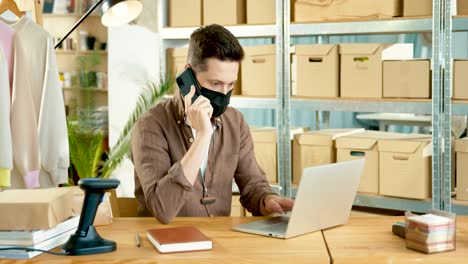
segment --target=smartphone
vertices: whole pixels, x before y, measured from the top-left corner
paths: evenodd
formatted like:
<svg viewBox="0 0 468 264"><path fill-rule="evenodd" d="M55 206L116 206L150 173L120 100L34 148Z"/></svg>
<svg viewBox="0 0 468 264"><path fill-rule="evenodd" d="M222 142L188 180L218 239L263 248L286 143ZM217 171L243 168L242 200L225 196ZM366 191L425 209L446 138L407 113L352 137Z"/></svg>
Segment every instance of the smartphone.
<svg viewBox="0 0 468 264"><path fill-rule="evenodd" d="M196 79L195 74L191 67L187 67L176 79L176 82L184 97L190 92L192 84L195 88L195 93L193 97L192 98L192 104L201 94L201 88Z"/></svg>

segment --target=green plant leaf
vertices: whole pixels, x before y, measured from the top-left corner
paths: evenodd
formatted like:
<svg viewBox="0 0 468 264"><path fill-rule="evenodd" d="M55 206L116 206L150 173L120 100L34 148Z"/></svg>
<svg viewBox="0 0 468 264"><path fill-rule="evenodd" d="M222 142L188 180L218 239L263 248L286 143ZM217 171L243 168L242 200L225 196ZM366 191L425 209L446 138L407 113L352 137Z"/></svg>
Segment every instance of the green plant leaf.
<svg viewBox="0 0 468 264"><path fill-rule="evenodd" d="M133 127L138 118L144 114L148 110L164 99L163 96L170 91L174 83L173 79L166 76L161 78L159 83L157 84L151 81L147 85L138 98L136 106L128 120L115 145L110 150L108 154L108 158L105 162L101 170L100 177L108 178L113 170L130 154L130 140Z"/></svg>

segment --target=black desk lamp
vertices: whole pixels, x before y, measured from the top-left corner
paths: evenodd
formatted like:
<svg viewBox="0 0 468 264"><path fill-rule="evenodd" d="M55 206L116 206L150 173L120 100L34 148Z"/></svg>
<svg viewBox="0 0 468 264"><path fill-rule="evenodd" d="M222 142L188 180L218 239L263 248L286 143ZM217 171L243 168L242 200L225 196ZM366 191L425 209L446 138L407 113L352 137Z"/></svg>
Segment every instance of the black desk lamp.
<svg viewBox="0 0 468 264"><path fill-rule="evenodd" d="M101 19L102 24L108 27L121 25L129 22L133 20L138 17L142 10L142 4L137 0L97 0L92 6L75 24L56 44L54 48L57 49L61 44L82 22L102 3L102 7L103 15Z"/></svg>

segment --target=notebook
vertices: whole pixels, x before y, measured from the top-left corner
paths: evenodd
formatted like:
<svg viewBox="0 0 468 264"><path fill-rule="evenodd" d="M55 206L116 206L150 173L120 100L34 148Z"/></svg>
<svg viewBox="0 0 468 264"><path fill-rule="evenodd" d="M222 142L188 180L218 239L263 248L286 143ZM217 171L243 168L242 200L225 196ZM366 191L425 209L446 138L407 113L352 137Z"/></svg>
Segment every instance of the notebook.
<svg viewBox="0 0 468 264"><path fill-rule="evenodd" d="M347 223L349 216L358 187L365 163L365 159L359 159L357 160L349 161L314 167L304 168L292 212L289 214L240 225L232 227L234 230L244 232L280 238L289 238Z"/></svg>
<svg viewBox="0 0 468 264"><path fill-rule="evenodd" d="M147 235L148 240L154 245L159 252L163 253L178 252L193 251L204 250L208 250L212 248L212 241L201 232L195 227L191 226L185 226L183 227L161 228L148 230Z"/></svg>

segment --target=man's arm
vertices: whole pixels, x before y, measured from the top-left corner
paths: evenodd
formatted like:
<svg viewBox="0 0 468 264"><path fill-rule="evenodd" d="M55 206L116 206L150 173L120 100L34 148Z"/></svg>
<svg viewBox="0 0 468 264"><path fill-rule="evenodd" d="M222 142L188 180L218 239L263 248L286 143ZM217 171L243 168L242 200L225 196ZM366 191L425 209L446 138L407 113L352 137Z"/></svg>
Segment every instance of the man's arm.
<svg viewBox="0 0 468 264"><path fill-rule="evenodd" d="M265 212L264 207L264 199L269 195L276 195L272 190L265 176L265 174L258 164L255 157L253 141L247 123L242 118L240 132L240 141L239 160L235 175L235 181L239 187L241 196L240 201L245 208L254 215L261 215Z"/></svg>
<svg viewBox="0 0 468 264"><path fill-rule="evenodd" d="M161 223L167 224L176 216L184 204L187 193L192 191L194 182L195 182L202 162L204 152L210 141L213 130L211 125L210 118L212 112L212 108L207 98L199 96L195 102L191 105L191 98L194 93L193 87L191 91L185 98L186 112L192 126L197 132L197 136L189 149L182 159L173 164L170 157L168 144L162 129L156 120L144 119L139 119L133 130L132 137L132 152L133 162L144 193L146 206Z"/></svg>
<svg viewBox="0 0 468 264"><path fill-rule="evenodd" d="M180 162L172 164L168 148L168 143L158 123L146 117L137 121L133 129L132 134L131 146L132 158L136 173L143 191L146 206L159 221L164 224L171 222L183 205L185 197L193 188L192 184L186 178Z"/></svg>

